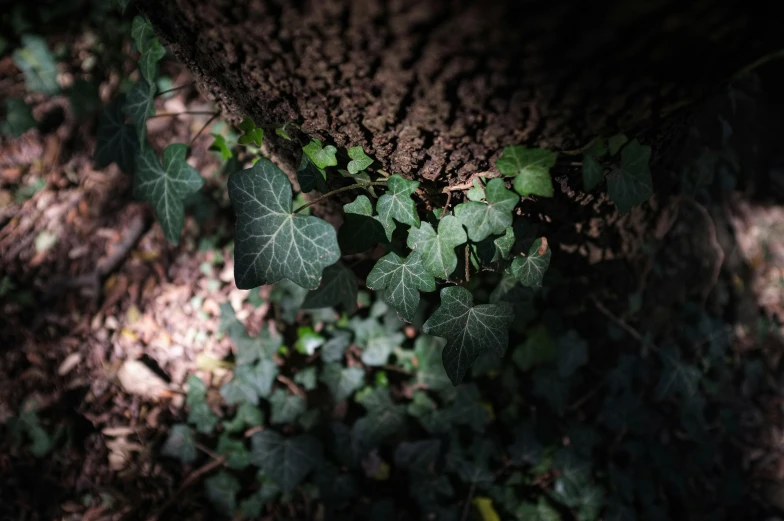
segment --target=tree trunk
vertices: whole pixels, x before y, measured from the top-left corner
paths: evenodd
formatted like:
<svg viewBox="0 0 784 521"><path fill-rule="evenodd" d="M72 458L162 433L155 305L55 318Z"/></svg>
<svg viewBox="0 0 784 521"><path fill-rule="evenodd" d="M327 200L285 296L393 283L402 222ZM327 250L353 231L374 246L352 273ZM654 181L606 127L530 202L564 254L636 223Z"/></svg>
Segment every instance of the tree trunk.
<svg viewBox="0 0 784 521"><path fill-rule="evenodd" d="M748 11L740 1L717 2L672 0L592 2L554 2L507 0L136 0L136 4L196 74L203 87L223 104L263 125L295 121L305 133L345 147L361 145L389 171L443 185L464 181L470 174L491 169L504 144L527 144L560 150L581 147L594 137L628 129L636 133L662 125L669 115L699 98L721 81L781 44L774 15Z"/></svg>

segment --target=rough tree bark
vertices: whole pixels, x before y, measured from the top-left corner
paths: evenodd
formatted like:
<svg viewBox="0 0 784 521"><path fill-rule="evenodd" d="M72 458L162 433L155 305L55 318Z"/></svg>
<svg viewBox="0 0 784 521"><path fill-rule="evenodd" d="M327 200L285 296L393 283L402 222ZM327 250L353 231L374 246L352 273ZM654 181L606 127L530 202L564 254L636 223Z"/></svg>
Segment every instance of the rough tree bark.
<svg viewBox="0 0 784 521"><path fill-rule="evenodd" d="M670 0L593 2L485 0L136 0L137 5L177 54L195 72L203 87L226 105L262 125L295 121L305 133L345 147L361 145L391 172L442 184L461 182L472 173L489 170L505 144L529 144L555 149L577 149L597 135L609 135L619 130L643 130L659 124L746 65L781 45L775 17L741 1Z"/></svg>

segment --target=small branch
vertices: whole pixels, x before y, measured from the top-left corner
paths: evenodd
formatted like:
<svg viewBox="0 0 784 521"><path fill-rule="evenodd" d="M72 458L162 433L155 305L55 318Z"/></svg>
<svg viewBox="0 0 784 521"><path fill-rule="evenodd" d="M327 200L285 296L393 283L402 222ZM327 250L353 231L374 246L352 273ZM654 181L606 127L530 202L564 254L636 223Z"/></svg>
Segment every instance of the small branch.
<svg viewBox="0 0 784 521"><path fill-rule="evenodd" d="M488 171L486 172L480 172L473 174L469 180L464 183L447 187L442 190L443 193L447 193L455 191L460 191L472 188L474 178L479 177L486 178L490 178L501 177L493 172Z"/></svg>
<svg viewBox="0 0 784 521"><path fill-rule="evenodd" d="M155 97L158 97L166 94L184 89L194 85L196 83L194 82L189 82L189 83L163 91L160 92L155 95Z"/></svg>
<svg viewBox="0 0 784 521"><path fill-rule="evenodd" d="M196 140L204 131L220 114L219 112L216 112L211 118L207 120L207 121L201 128L193 138L189 144L189 148L191 148Z"/></svg>
<svg viewBox="0 0 784 521"><path fill-rule="evenodd" d="M184 112L172 113L159 113L149 117L148 119L152 119L162 117L175 117L183 115L209 115L211 116L217 113L210 111L182 111Z"/></svg>
<svg viewBox="0 0 784 521"><path fill-rule="evenodd" d="M306 208L318 203L321 201L339 193L361 188L365 188L371 186L386 186L387 182L385 181L372 181L374 182L357 183L331 191L299 207L292 212L295 214Z"/></svg>
<svg viewBox="0 0 784 521"><path fill-rule="evenodd" d="M465 274L466 282L470 282L470 255L469 244L465 244Z"/></svg>
<svg viewBox="0 0 784 521"><path fill-rule="evenodd" d="M283 375L278 375L277 380L284 384L288 387L291 392L297 396L304 398L306 397L305 391L300 388L295 382L289 378Z"/></svg>
<svg viewBox="0 0 784 521"><path fill-rule="evenodd" d="M640 332L615 315L600 302L595 298L593 298L594 305L602 314L612 321L645 347L650 347L655 350L658 350L658 348L645 339Z"/></svg>
<svg viewBox="0 0 784 521"><path fill-rule="evenodd" d="M447 200L442 210L441 219L442 217L442 220L446 213L451 202L452 194L453 193L451 191L447 192Z"/></svg>
<svg viewBox="0 0 784 521"><path fill-rule="evenodd" d="M468 496L465 504L463 510L461 517L461 521L467 521L469 513L476 487L475 483L472 483L470 487Z"/></svg>

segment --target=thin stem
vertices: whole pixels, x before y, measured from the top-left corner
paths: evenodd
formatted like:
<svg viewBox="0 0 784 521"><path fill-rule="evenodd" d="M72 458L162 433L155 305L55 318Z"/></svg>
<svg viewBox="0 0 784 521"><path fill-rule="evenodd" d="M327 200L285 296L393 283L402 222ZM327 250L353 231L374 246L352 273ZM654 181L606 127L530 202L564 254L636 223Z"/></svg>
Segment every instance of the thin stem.
<svg viewBox="0 0 784 521"><path fill-rule="evenodd" d="M194 85L196 83L194 82L189 82L189 83L163 91L159 92L154 96L157 97L173 92L187 88Z"/></svg>
<svg viewBox="0 0 784 521"><path fill-rule="evenodd" d="M149 117L148 119L163 117L174 117L184 115L213 115L217 113L210 111L182 111L184 112L172 113L159 113Z"/></svg>
<svg viewBox="0 0 784 521"><path fill-rule="evenodd" d="M292 212L295 214L306 208L311 206L333 195L344 192L356 189L369 187L370 186L386 186L387 182L385 181L375 181L373 182L357 183L331 191L297 208Z"/></svg>
<svg viewBox="0 0 784 521"><path fill-rule="evenodd" d="M221 113L217 112L211 117L207 121L193 138L190 143L189 148L192 147L197 138L201 135L204 131L220 114Z"/></svg>
<svg viewBox="0 0 784 521"><path fill-rule="evenodd" d="M441 220L444 217L449 207L451 200L452 196L452 192L450 191L448 192L447 193L447 200L442 210L441 216Z"/></svg>
<svg viewBox="0 0 784 521"><path fill-rule="evenodd" d="M461 517L461 521L467 521L469 513L475 491L475 483L472 483L470 487L469 492Z"/></svg>

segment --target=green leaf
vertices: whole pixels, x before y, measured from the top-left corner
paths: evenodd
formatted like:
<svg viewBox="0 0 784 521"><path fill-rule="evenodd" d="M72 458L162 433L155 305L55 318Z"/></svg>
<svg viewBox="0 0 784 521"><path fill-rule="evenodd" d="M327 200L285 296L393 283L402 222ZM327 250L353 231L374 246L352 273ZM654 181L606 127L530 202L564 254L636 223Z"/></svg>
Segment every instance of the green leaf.
<svg viewBox="0 0 784 521"><path fill-rule="evenodd" d="M342 304L347 313L352 314L356 310L358 287L356 277L353 272L341 264L337 263L324 269L322 284L318 289L310 291L302 305L303 309L327 308Z"/></svg>
<svg viewBox="0 0 784 521"><path fill-rule="evenodd" d="M636 138L630 142L621 152L621 165L610 173L607 179L607 187L608 195L618 208L619 213L624 214L629 212L631 208L648 200L653 193L650 165L651 147L641 145Z"/></svg>
<svg viewBox="0 0 784 521"><path fill-rule="evenodd" d="M386 233L387 239L391 241L395 226L393 219L403 224L407 224L416 228L420 227L420 220L416 210L416 206L411 196L420 184L415 181L410 181L397 174L389 177L387 183L388 191L378 200L377 207L378 219Z"/></svg>
<svg viewBox="0 0 784 521"><path fill-rule="evenodd" d="M393 350L401 345L404 340L404 336L400 333L396 333L391 335L384 334L379 336L375 336L367 341L367 345L361 345L362 351L361 359L364 364L370 366L381 366L387 363L387 361ZM357 341L358 345L361 342Z"/></svg>
<svg viewBox="0 0 784 521"><path fill-rule="evenodd" d="M557 342L559 375L563 378L571 377L577 369L588 363L589 358L587 342L579 336L576 331L570 330L567 334L559 338Z"/></svg>
<svg viewBox="0 0 784 521"><path fill-rule="evenodd" d="M148 48L142 53L138 64L141 75L149 83L153 85L158 74L158 62L164 57L166 50L156 37L150 41Z"/></svg>
<svg viewBox="0 0 784 521"><path fill-rule="evenodd" d="M115 2L120 9L122 13L124 13L130 0L115 0Z"/></svg>
<svg viewBox="0 0 784 521"><path fill-rule="evenodd" d="M545 498L540 498L536 505L529 503L523 503L518 506L516 510L516 518L527 521L563 521L557 510L550 506Z"/></svg>
<svg viewBox="0 0 784 521"><path fill-rule="evenodd" d="M376 447L389 437L395 434L401 434L405 426L406 414L405 405L397 405L390 399L388 387L379 387L366 394L362 392L356 396L356 400L368 411L367 415L356 421L352 427L352 439L360 448L369 449Z"/></svg>
<svg viewBox="0 0 784 521"><path fill-rule="evenodd" d="M301 327L297 329L297 340L294 347L300 353L309 356L313 355L318 348L324 343L324 337L315 332L311 327Z"/></svg>
<svg viewBox="0 0 784 521"><path fill-rule="evenodd" d="M420 292L431 292L436 290L435 278L426 271L418 253L414 251L405 258L400 257L395 252L390 252L379 260L368 275L366 283L368 288L378 291L383 290L382 299L388 304L395 308L400 318L408 322L412 321L420 300Z"/></svg>
<svg viewBox="0 0 784 521"><path fill-rule="evenodd" d="M365 373L363 369L359 367L354 367L342 368L340 364L333 363L325 365L322 372L321 379L330 390L336 402L340 402L349 398L355 391L361 387L364 382Z"/></svg>
<svg viewBox="0 0 784 521"><path fill-rule="evenodd" d="M448 388L450 384L450 380L445 370L442 360L443 347L447 344L445 339L427 335L419 335L414 342L414 352L416 359L416 375L415 380L419 384L436 391Z"/></svg>
<svg viewBox="0 0 784 521"><path fill-rule="evenodd" d="M237 288L250 289L258 286L276 283L285 277L305 289L318 289L323 269L337 262L340 256L335 230L329 223L315 217L291 214L291 186L287 177L279 168L262 157L252 168L229 175L229 194L237 216L235 239L235 276Z"/></svg>
<svg viewBox="0 0 784 521"><path fill-rule="evenodd" d="M337 149L333 146L329 145L325 147L322 147L322 143L316 139L312 139L310 143L303 148L303 151L318 168L324 169L330 166L338 166L336 155Z"/></svg>
<svg viewBox="0 0 784 521"><path fill-rule="evenodd" d="M33 116L31 108L20 98L7 98L5 101L5 119L0 125L0 133L12 137L18 137L28 130L35 127L37 123Z"/></svg>
<svg viewBox="0 0 784 521"><path fill-rule="evenodd" d="M59 92L60 88L57 82L57 70L55 61L43 37L30 34L26 34L21 37L22 46L13 52L13 61L22 72L25 78L26 87L29 92L36 92L51 96Z"/></svg>
<svg viewBox="0 0 784 521"><path fill-rule="evenodd" d="M359 195L353 202L344 205L344 221L339 230L337 236L341 251L347 254L364 252L379 243L387 241L385 231L380 222L372 217L373 211L372 202L364 195Z"/></svg>
<svg viewBox="0 0 784 521"><path fill-rule="evenodd" d="M255 144L259 149L262 145L264 133L263 129L257 128L253 120L249 118L245 118L238 126L239 129L243 131L243 135L238 138L238 143L242 145Z"/></svg>
<svg viewBox="0 0 784 521"><path fill-rule="evenodd" d="M160 452L165 456L177 459L186 464L194 463L197 455L194 436L189 426L184 424L176 424L171 427L169 435Z"/></svg>
<svg viewBox="0 0 784 521"><path fill-rule="evenodd" d="M615 156L622 147L629 141L628 137L625 134L621 133L613 136L608 139L608 148L611 156Z"/></svg>
<svg viewBox="0 0 784 521"><path fill-rule="evenodd" d="M263 425L264 421L264 413L258 407L251 403L246 402L242 402L237 409L234 417L231 421L222 423L225 431L231 433L237 433L245 429Z"/></svg>
<svg viewBox="0 0 784 521"><path fill-rule="evenodd" d="M506 189L502 179L493 179L486 185L486 203L475 202L471 201L457 205L454 211L455 215L461 223L468 231L468 238L477 243L490 235L499 235L504 233L506 229L512 225L514 208L520 199L514 192Z"/></svg>
<svg viewBox="0 0 784 521"><path fill-rule="evenodd" d="M348 155L353 160L349 162L347 166L348 172L353 175L357 174L372 165L373 160L365 154L364 149L360 146L348 148Z"/></svg>
<svg viewBox="0 0 784 521"><path fill-rule="evenodd" d="M307 435L286 439L276 432L269 430L265 430L252 435L252 453L253 463L259 467L282 489L285 494L290 494L305 477L318 465L322 458L322 447L318 440Z"/></svg>
<svg viewBox="0 0 784 521"><path fill-rule="evenodd" d="M146 18L136 15L133 20L131 33L136 45L137 50L141 53L143 53L152 47L155 36L152 25Z"/></svg>
<svg viewBox="0 0 784 521"><path fill-rule="evenodd" d="M228 433L224 433L219 437L216 452L226 458L226 465L228 468L240 470L251 464L251 459L250 454L242 440L232 439Z"/></svg>
<svg viewBox="0 0 784 521"><path fill-rule="evenodd" d="M207 497L217 511L226 516L233 517L235 511L237 507L236 502L236 496L242 488L238 479L228 472L222 470L206 479L204 484Z"/></svg>
<svg viewBox="0 0 784 521"><path fill-rule="evenodd" d="M134 125L140 146L144 146L147 139L147 119L155 114L154 97L156 87L144 81L139 81L134 86L129 93L123 108L125 113L129 116Z"/></svg>
<svg viewBox="0 0 784 521"><path fill-rule="evenodd" d="M123 107L125 103L125 96L121 94L104 108L100 118L97 132L94 156L95 167L99 169L104 168L115 162L125 174L134 174L137 156L140 149L139 141L134 127L125 123L125 116L123 112Z"/></svg>
<svg viewBox="0 0 784 521"><path fill-rule="evenodd" d="M516 347L512 355L512 361L517 365L520 370L525 372L534 367L557 359L557 347L555 343L544 326L537 326L530 329L525 343Z"/></svg>
<svg viewBox="0 0 784 521"><path fill-rule="evenodd" d="M505 176L515 176L514 185L514 190L522 196L535 195L546 197L553 197L553 191L550 170L555 164L557 159L557 153L545 149L533 148L528 148L520 146L506 146L501 156L497 161L496 165L499 171Z"/></svg>
<svg viewBox="0 0 784 521"><path fill-rule="evenodd" d="M303 368L294 375L294 382L295 382L303 386L306 391L310 391L315 389L317 385L317 369L313 366Z"/></svg>
<svg viewBox="0 0 784 521"><path fill-rule="evenodd" d="M269 399L271 407L271 418L270 422L274 425L285 423L294 423L300 415L308 409L304 398L290 394L282 389L277 389Z"/></svg>
<svg viewBox="0 0 784 521"><path fill-rule="evenodd" d="M694 396L698 389L701 375L699 369L682 361L677 349L669 348L665 348L660 351L659 355L664 367L659 381L655 390L655 396L657 400L661 400L678 397L684 399Z"/></svg>
<svg viewBox="0 0 784 521"><path fill-rule="evenodd" d="M198 172L186 162L188 147L184 144L175 143L167 146L163 153L163 166L150 146L144 147L138 157L137 172L135 192L136 196L150 203L154 210L167 240L174 245L178 244L184 222L184 199L190 195L199 191L205 181Z"/></svg>
<svg viewBox="0 0 784 521"><path fill-rule="evenodd" d="M273 329L264 326L257 337L248 336L245 326L237 319L233 308L230 303L224 303L220 305L221 315L221 323L218 331L226 333L235 345L235 361L237 365L243 365L250 364L260 359L270 359L282 344L282 337Z"/></svg>
<svg viewBox="0 0 784 521"><path fill-rule="evenodd" d="M275 129L275 133L280 137L288 141L291 141L292 139L286 131L285 128L285 124L284 127L278 128Z"/></svg>
<svg viewBox="0 0 784 521"><path fill-rule="evenodd" d="M186 403L189 408L188 417L188 423L194 426L199 433L210 434L218 423L218 419L205 401L206 397L207 388L203 381L194 375L190 375L187 380L189 388L186 398Z"/></svg>
<svg viewBox="0 0 784 521"><path fill-rule="evenodd" d="M209 150L215 151L219 152L222 161L224 162L233 157L233 153L229 147L224 136L217 134L213 134L214 139L212 144L210 145Z"/></svg>
<svg viewBox="0 0 784 521"><path fill-rule="evenodd" d="M426 222L418 228L410 230L407 241L408 247L420 254L425 268L432 276L444 279L448 279L457 266L457 257L453 248L466 242L467 236L462 226L456 217L449 215L441 219L438 225L438 234L434 231L432 226Z"/></svg>
<svg viewBox="0 0 784 521"><path fill-rule="evenodd" d="M485 190L480 177L475 177L473 180L473 187L466 192L466 196L469 201L480 202L485 198Z"/></svg>
<svg viewBox="0 0 784 521"><path fill-rule="evenodd" d="M582 176L584 191L590 192L600 184L603 178L604 170L595 158L589 155L584 155L582 167Z"/></svg>
<svg viewBox="0 0 784 521"><path fill-rule="evenodd" d="M473 306L473 297L467 289L457 286L441 289L441 304L423 326L423 332L448 339L442 355L443 364L450 379L454 385L459 384L472 364L481 353L488 350L501 356L508 346L508 327L514 316L511 306L504 304L488 304Z"/></svg>
<svg viewBox="0 0 784 521"><path fill-rule="evenodd" d="M330 340L325 343L321 349L321 358L325 363L338 362L342 359L344 351L350 346L351 334L346 331L337 331Z"/></svg>
<svg viewBox="0 0 784 521"><path fill-rule="evenodd" d="M508 259L514 246L516 239L514 228L511 226L507 228L502 236L494 239L493 244L495 248L492 262L497 262Z"/></svg>
<svg viewBox="0 0 784 521"><path fill-rule="evenodd" d="M300 188L303 193L308 193L314 190L314 189L322 193L327 193L329 189L326 183L326 172L322 169L318 167L309 159L307 155L303 154L297 172L297 178L300 185Z"/></svg>
<svg viewBox="0 0 784 521"><path fill-rule="evenodd" d="M232 405L244 402L255 404L258 400L259 396L266 397L270 394L272 385L278 375L278 366L271 360L265 359L259 361L255 366L241 365L236 367L233 374L232 380L222 386L220 392L227 404Z"/></svg>
<svg viewBox="0 0 784 521"><path fill-rule="evenodd" d="M514 259L510 268L512 274L519 283L527 287L541 287L543 278L549 266L552 253L547 243L543 242L543 238L537 238L529 249L528 255L519 256Z"/></svg>

